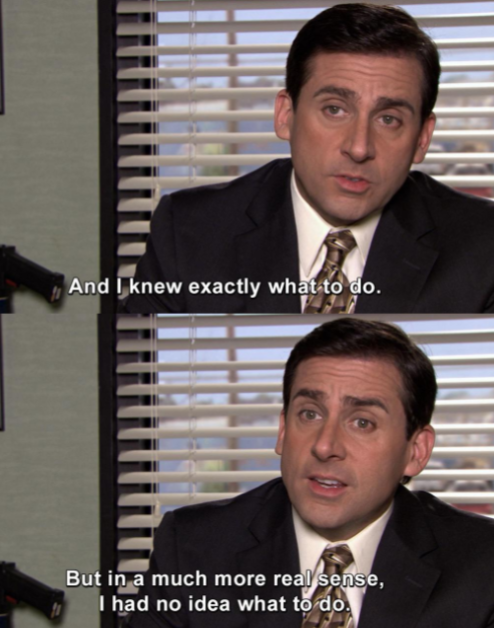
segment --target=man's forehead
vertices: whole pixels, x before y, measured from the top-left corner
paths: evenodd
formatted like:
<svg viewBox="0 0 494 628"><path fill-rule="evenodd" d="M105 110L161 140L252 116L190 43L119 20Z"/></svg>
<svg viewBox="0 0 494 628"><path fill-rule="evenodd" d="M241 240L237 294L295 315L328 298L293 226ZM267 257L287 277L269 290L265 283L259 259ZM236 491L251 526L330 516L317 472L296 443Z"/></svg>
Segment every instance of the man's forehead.
<svg viewBox="0 0 494 628"><path fill-rule="evenodd" d="M396 96L396 92L406 94L412 93L420 98L423 73L420 63L416 58L410 55L390 55L326 52L321 51L314 55L308 62L306 80L303 88L307 87L310 97L314 97L326 85L336 87L351 94L352 92L358 97L361 90L369 84L382 84L383 93L377 96L382 97Z"/></svg>
<svg viewBox="0 0 494 628"><path fill-rule="evenodd" d="M300 391L312 390L324 393L334 384L342 384L351 394L353 387L369 391L385 392L402 397L403 387L402 375L392 360L386 357L328 356L316 356L302 361L296 368L291 393L292 400L299 395Z"/></svg>

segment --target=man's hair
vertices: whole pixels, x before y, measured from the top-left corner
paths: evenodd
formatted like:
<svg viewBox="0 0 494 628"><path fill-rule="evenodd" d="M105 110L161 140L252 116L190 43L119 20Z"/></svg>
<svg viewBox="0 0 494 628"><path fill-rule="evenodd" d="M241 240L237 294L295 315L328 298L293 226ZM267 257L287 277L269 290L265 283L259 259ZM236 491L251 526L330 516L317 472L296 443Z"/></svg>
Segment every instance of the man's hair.
<svg viewBox="0 0 494 628"><path fill-rule="evenodd" d="M294 379L299 365L309 359L319 357L329 357L386 361L395 366L401 376L401 382L397 382L407 422L406 438L410 439L417 429L429 424L433 413L437 390L437 386L434 369L429 359L421 349L399 328L387 323L344 317L323 324L315 329L297 343L293 349L286 364L283 382L283 392L284 412L287 413Z"/></svg>
<svg viewBox="0 0 494 628"><path fill-rule="evenodd" d="M440 64L438 50L429 36L420 29L416 21L406 12L398 7L388 6L379 6L363 4L341 4L325 10L306 23L297 35L292 45L288 56L286 70L286 89L291 98L295 110L302 87L310 79L311 61L317 53L351 53L367 55L380 55L394 57L413 57L419 62L423 72L422 90L421 121L425 121L432 111L437 97L440 72Z"/></svg>

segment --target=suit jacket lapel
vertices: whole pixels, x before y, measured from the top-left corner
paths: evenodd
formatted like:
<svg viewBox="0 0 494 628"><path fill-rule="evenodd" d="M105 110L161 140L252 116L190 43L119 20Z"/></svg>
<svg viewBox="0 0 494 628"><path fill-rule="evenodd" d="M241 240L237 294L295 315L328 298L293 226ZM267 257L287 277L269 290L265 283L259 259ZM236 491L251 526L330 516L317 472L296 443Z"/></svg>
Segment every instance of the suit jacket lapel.
<svg viewBox="0 0 494 628"><path fill-rule="evenodd" d="M441 572L436 566L435 555L437 544L418 503L406 489L400 487L396 496L393 512L382 538L377 551L372 570L384 584L383 588L375 587L368 587L362 608L358 628L397 628L412 628L416 625L438 579Z"/></svg>
<svg viewBox="0 0 494 628"><path fill-rule="evenodd" d="M291 511L291 506L284 486L280 483L278 490L264 505L250 526L252 541L251 547L244 550L237 555L239 572L246 574L264 574L266 578L266 585L255 590L249 588L239 589L239 598L253 599L256 594L266 600L285 598L287 612L254 612L246 613L249 628L273 628L273 626L282 626L286 628L300 628L302 616L294 611L292 600L295 596L300 597L301 592L299 587L289 586L274 586L274 574L296 574L300 572L297 546Z"/></svg>
<svg viewBox="0 0 494 628"><path fill-rule="evenodd" d="M409 176L406 182L384 209L373 239L362 279L363 283L371 281L376 287L376 293L369 295L363 294L358 297L356 313L370 313L391 312L396 313L413 311L438 256L435 244L436 235L434 223L427 208L425 199L413 177Z"/></svg>
<svg viewBox="0 0 494 628"><path fill-rule="evenodd" d="M262 182L259 190L250 203L245 216L249 226L235 241L240 277L249 277L250 281L261 282L261 289L256 299L249 299L245 311L265 313L300 313L300 296L286 293L272 294L269 289L268 282L283 282L287 279L299 283L299 270L297 237L290 188L291 161L287 160L282 162L272 171L267 180Z"/></svg>

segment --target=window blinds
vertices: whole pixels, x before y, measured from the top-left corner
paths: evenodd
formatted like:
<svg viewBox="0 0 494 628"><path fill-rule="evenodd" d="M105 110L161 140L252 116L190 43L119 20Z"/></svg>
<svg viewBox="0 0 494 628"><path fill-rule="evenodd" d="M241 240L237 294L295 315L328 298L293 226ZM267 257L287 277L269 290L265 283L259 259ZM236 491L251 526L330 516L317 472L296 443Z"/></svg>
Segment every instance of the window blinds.
<svg viewBox="0 0 494 628"><path fill-rule="evenodd" d="M117 59L119 159L118 245L119 277L126 278L133 276L137 259L143 252L151 214L162 195L181 188L228 181L276 158L289 156L289 145L276 137L273 131L272 112L275 94L284 86L284 65L291 41L304 22L332 4L322 0L175 0L122 0L118 2ZM422 0L403 5L436 40L441 52L443 73L436 111L438 122L429 154L421 168L441 181L456 188L485 196L492 196L494 185L494 75L493 48L494 2L444 2L432 4Z"/></svg>
<svg viewBox="0 0 494 628"><path fill-rule="evenodd" d="M279 458L273 451L281 402L281 382L285 360L296 341L329 317L296 315L274 316L221 315L215 316L168 316L119 317L117 343L118 413L116 424L120 497L118 503L118 568L129 575L146 569L154 531L165 511L178 506L229 497L279 475ZM380 316L382 320L395 321L425 349L435 365L440 390L433 421L437 434L436 448L427 468L410 487L428 490L453 505L489 515L494 513L494 341L494 317L412 317ZM131 586L122 592L132 593Z"/></svg>

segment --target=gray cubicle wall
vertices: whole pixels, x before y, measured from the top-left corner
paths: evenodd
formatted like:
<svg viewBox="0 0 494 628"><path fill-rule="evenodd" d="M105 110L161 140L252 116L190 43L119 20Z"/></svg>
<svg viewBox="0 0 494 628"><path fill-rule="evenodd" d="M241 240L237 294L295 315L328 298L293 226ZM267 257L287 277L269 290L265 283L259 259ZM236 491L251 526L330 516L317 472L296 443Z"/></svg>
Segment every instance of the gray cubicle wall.
<svg viewBox="0 0 494 628"><path fill-rule="evenodd" d="M19 253L52 270L63 272L69 281L74 277L87 281L99 279L99 189L97 0L42 0L2 0L4 65L5 113L0 118L0 244L16 245ZM36 314L51 309L42 299L25 290L15 295L14 304L15 312ZM99 301L97 296L73 296L66 298L57 312L77 311L93 314L98 311Z"/></svg>
<svg viewBox="0 0 494 628"><path fill-rule="evenodd" d="M98 297L70 296L54 311L40 298L24 290L14 296L15 314L3 315L6 432L0 432L0 560L15 561L19 568L55 587L63 588L66 568L90 573L98 568L99 523L98 518L97 327ZM99 279L99 189L97 0L2 0L5 86L5 114L0 117L0 243L15 245L20 253L53 270L64 272L69 280L75 276L87 281ZM97 627L98 623L98 590L77 588L69 591L65 617L60 625L75 628ZM38 628L51 625L43 616L26 608L15 611L15 628Z"/></svg>

